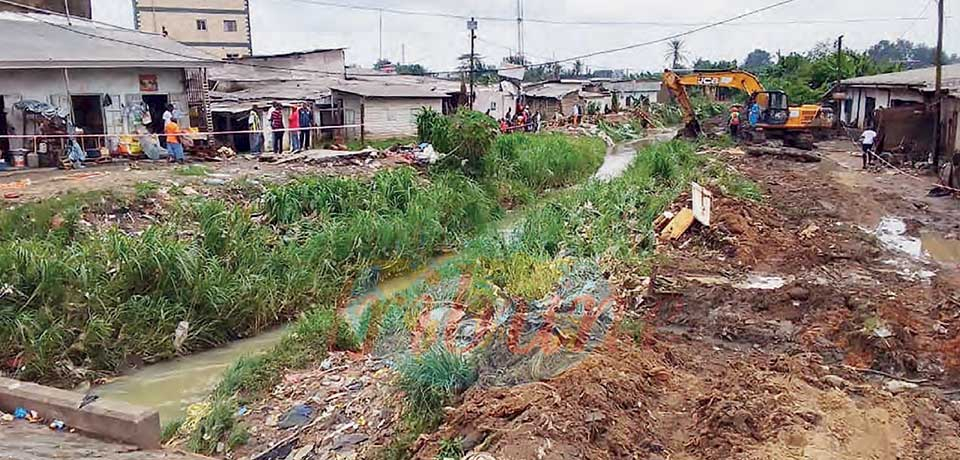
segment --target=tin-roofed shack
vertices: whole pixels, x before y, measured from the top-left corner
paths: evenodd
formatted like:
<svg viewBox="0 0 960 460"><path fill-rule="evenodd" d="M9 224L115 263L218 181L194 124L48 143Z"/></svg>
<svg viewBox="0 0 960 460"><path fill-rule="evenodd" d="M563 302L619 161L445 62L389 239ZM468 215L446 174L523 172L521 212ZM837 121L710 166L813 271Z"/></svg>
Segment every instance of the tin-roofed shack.
<svg viewBox="0 0 960 460"><path fill-rule="evenodd" d="M63 17L53 15L0 13L0 115L0 134L39 135L31 138L0 139L0 150L9 162L12 154L38 153L40 165L56 165L63 146L60 140L44 141L43 135L63 134L65 123L45 123L43 119L13 107L19 101L36 101L52 105L86 134L99 136L83 139L83 147L94 154L105 144L113 150L119 149L123 135L141 132L162 132L164 106L174 104L182 125L199 126L204 125L206 94L201 80L204 68L216 63L201 52L161 36L122 29L99 27L91 22L75 18L69 25Z"/></svg>
<svg viewBox="0 0 960 460"><path fill-rule="evenodd" d="M844 80L834 91L835 96L841 97L841 120L860 129L879 128L883 151L907 153L911 160L918 160L917 156L923 157L931 151L933 130L935 91L935 69L931 67L900 72L861 77ZM943 73L942 142L942 152L949 153L956 152L960 143L960 133L957 128L960 111L960 64L943 66Z"/></svg>
<svg viewBox="0 0 960 460"><path fill-rule="evenodd" d="M384 81L349 81L332 88L332 97L335 104L343 110L344 121L346 125L361 124L363 129L351 129L349 134L367 139L382 139L394 137L416 136L416 116L421 109L428 108L441 113L444 111L444 101L452 95L426 87L403 84L390 84Z"/></svg>

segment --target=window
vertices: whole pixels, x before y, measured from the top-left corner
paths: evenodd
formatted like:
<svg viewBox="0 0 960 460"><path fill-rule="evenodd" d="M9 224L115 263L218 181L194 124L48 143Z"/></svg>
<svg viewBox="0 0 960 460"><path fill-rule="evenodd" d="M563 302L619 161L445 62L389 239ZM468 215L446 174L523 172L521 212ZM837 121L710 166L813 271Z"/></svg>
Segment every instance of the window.
<svg viewBox="0 0 960 460"><path fill-rule="evenodd" d="M235 20L224 20L223 22L223 26L224 32L236 32L237 30L237 21Z"/></svg>
<svg viewBox="0 0 960 460"><path fill-rule="evenodd" d="M239 59L240 55L239 53L227 53L226 56L227 59Z"/></svg>
<svg viewBox="0 0 960 460"><path fill-rule="evenodd" d="M495 101L491 101L490 106L490 110L492 111L496 111L497 109L497 104Z"/></svg>
<svg viewBox="0 0 960 460"><path fill-rule="evenodd" d="M196 23L197 30L203 31L207 30L207 24L205 19L198 19L197 18Z"/></svg>

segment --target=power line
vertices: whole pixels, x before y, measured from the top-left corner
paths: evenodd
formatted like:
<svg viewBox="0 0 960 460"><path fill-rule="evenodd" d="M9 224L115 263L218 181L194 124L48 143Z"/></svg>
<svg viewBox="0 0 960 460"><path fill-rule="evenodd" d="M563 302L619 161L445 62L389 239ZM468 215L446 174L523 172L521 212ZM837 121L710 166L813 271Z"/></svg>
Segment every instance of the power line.
<svg viewBox="0 0 960 460"><path fill-rule="evenodd" d="M523 65L527 68L547 66L575 61L602 55L606 55L652 45L687 36L712 28L723 25L791 3L798 0L782 0L773 4L737 15L723 20L710 23L696 28L657 39L615 48L606 49L558 60L554 60L534 65ZM241 65L251 67L296 72L342 76L340 72L328 72L316 70L304 70L233 61L203 60L196 57L142 44L104 36L51 22L23 13L17 13L23 16L46 24L89 37L125 44L193 60L197 63L212 63L232 65ZM450 74L459 70L428 72L427 75ZM0 3L23 7L24 5L8 0L0 0ZM34 9L44 12L61 16L62 14L54 11L39 9ZM488 72L506 70L502 68L484 70Z"/></svg>

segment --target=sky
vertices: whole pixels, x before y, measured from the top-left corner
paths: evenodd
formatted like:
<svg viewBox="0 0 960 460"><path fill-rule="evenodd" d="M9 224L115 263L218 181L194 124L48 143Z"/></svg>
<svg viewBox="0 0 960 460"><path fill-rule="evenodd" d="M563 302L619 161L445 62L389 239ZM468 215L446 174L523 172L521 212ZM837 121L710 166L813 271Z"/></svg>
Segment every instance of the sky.
<svg viewBox="0 0 960 460"><path fill-rule="evenodd" d="M807 51L819 42L834 41L842 33L846 47L862 50L883 39L894 40L901 38L933 45L936 39L935 0L798 0L726 25L683 36L688 57L742 61L751 50L761 48L773 52ZM642 22L646 25L589 25L524 23L525 54L535 63L564 59L574 56L656 40L697 28L691 24L716 22L776 3L772 0L523 0L525 18L567 22ZM254 54L261 54L346 46L347 63L370 67L380 56L380 13L312 3L319 2L492 18L517 18L517 0L250 0ZM419 63L436 72L456 69L458 56L469 52L470 40L464 19L416 16L382 12L382 56L394 62ZM629 69L636 72L663 70L667 45L659 43L583 60L592 69ZM517 21L480 19L477 32L477 52L490 65L517 49ZM133 26L131 0L92 0L94 19L127 27ZM960 54L960 17L960 2L946 2L945 51ZM914 18L923 16L922 20L873 21L873 19ZM872 21L837 23L851 19Z"/></svg>

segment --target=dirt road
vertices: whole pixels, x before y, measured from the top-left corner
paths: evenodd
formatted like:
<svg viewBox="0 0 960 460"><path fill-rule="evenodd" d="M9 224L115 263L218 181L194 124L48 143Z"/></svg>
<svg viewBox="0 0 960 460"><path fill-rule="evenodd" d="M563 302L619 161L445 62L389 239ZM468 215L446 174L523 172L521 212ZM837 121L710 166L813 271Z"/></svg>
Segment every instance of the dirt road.
<svg viewBox="0 0 960 460"><path fill-rule="evenodd" d="M884 172L863 172L848 143L830 142L819 149L825 160L817 165L746 156L736 148L715 155L759 184L765 196L760 203L728 196L715 189L712 228L695 228L677 243L660 246L649 289L635 290L623 299L631 315L644 319L645 328L556 378L543 382L509 388L474 388L465 395L463 404L450 412L439 432L419 443L416 458L433 458L445 440L462 439L464 452L484 452L498 459L578 458L721 459L956 459L960 450L960 408L952 390L960 384L960 302L956 252L960 202L950 198L927 198L928 182Z"/></svg>

